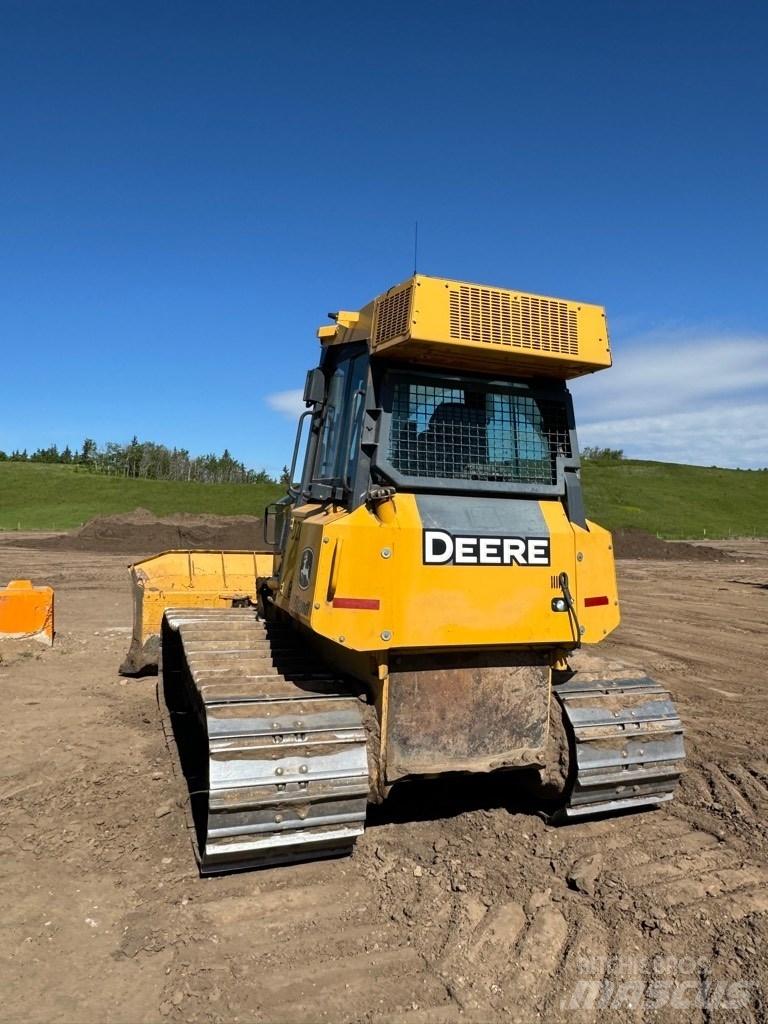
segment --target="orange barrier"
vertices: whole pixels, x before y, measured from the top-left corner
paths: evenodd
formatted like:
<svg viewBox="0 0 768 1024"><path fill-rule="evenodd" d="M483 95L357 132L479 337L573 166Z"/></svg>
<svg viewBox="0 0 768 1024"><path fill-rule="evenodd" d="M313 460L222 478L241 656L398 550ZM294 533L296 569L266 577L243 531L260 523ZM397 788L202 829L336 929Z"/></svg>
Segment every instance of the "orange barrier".
<svg viewBox="0 0 768 1024"><path fill-rule="evenodd" d="M47 586L33 586L31 580L13 580L4 588L0 588L0 638L21 639L30 638L51 645L54 637L54 590Z"/></svg>

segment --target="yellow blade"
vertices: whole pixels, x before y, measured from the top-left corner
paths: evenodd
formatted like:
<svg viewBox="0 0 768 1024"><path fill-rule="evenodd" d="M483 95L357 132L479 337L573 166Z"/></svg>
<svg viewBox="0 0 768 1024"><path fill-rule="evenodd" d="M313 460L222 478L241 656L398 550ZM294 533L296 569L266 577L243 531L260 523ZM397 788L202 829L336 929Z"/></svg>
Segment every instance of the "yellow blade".
<svg viewBox="0 0 768 1024"><path fill-rule="evenodd" d="M166 608L199 607L229 607L246 600L256 601L256 578L273 575L274 556L273 552L237 551L198 551L179 550L164 552L129 566L133 601L133 630L130 650L119 671L125 675L138 675L157 668L160 632L163 613Z"/></svg>

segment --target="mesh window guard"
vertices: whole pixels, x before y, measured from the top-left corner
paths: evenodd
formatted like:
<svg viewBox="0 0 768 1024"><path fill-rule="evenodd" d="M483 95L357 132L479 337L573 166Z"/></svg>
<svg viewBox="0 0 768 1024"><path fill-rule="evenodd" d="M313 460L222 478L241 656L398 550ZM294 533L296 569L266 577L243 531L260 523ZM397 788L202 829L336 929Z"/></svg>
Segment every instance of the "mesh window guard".
<svg viewBox="0 0 768 1024"><path fill-rule="evenodd" d="M571 453L565 402L517 393L498 385L469 384L455 385L449 382L397 380L394 390L388 459L393 468L405 476L552 485L557 483L556 455L569 457Z"/></svg>

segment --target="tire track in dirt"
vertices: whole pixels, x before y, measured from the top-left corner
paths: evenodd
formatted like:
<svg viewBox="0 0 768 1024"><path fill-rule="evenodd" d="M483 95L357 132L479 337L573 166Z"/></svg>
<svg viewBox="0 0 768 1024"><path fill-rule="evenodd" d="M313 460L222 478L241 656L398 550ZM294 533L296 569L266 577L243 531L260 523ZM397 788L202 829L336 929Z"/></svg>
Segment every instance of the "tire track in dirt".
<svg viewBox="0 0 768 1024"><path fill-rule="evenodd" d="M104 632L130 619L123 559L66 552L55 554L62 643L51 651L0 665L9 722L0 841L0 898L9 910L1 942L0 983L6 996L0 1016L7 1020L113 1022L343 1021L402 1024L531 1021L753 1022L764 1018L768 935L768 765L757 743L768 732L763 637L756 629L766 595L727 583L734 565L632 562L630 576L622 562L624 623L605 653L645 663L683 705L690 765L674 804L654 812L550 829L518 795L515 782L436 783L374 815L352 858L203 880L197 877L156 714L151 680L119 686L115 672L125 638ZM693 1004L685 986L744 985L744 1001L727 1009ZM27 549L4 563L16 576L32 555L42 575L53 554ZM683 1005L653 1008L649 987L663 982ZM757 578L768 564L768 544L750 571Z"/></svg>

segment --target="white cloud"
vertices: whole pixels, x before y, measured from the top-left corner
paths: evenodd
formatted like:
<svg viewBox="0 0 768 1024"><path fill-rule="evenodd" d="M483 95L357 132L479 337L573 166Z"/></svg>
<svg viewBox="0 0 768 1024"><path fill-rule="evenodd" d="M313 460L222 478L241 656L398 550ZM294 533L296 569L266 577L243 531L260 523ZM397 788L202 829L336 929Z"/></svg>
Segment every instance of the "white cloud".
<svg viewBox="0 0 768 1024"><path fill-rule="evenodd" d="M631 457L721 466L760 467L768 465L768 337L735 335L675 329L641 335L614 348L614 366L610 371L572 382L581 446L594 445L621 448Z"/></svg>
<svg viewBox="0 0 768 1024"><path fill-rule="evenodd" d="M303 390L293 389L274 393L267 395L265 399L270 408L291 419L296 419L300 414L306 410L303 400Z"/></svg>
<svg viewBox="0 0 768 1024"><path fill-rule="evenodd" d="M581 446L622 448L628 457L743 468L768 466L768 336L749 336L690 329L672 328L635 336L614 346L614 365L611 369L571 382ZM301 390L294 389L266 395L267 406L292 421L305 410Z"/></svg>

